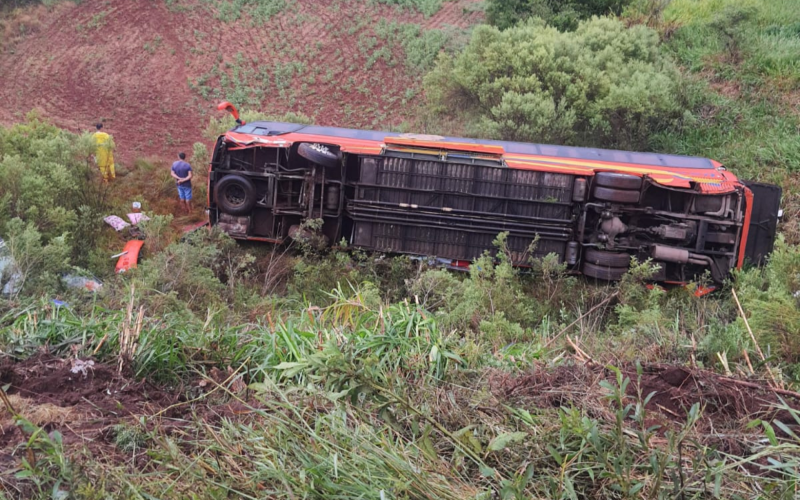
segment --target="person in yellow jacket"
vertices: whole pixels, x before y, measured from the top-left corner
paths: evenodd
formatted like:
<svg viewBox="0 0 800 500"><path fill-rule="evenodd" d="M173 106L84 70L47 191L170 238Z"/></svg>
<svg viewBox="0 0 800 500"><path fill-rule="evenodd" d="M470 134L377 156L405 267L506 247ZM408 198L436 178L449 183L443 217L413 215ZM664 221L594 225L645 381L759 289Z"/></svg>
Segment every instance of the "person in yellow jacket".
<svg viewBox="0 0 800 500"><path fill-rule="evenodd" d="M115 169L113 151L114 147L113 138L107 133L102 131L103 123L97 123L96 127L97 131L94 133L94 137L96 145L96 149L95 160L99 168L105 182L115 179Z"/></svg>

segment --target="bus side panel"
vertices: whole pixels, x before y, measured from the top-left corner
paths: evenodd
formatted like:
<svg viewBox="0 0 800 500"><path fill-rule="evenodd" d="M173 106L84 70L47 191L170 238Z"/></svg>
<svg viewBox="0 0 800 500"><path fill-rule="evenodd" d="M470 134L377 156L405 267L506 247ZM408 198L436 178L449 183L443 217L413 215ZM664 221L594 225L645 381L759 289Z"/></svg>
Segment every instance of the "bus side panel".
<svg viewBox="0 0 800 500"><path fill-rule="evenodd" d="M570 175L511 169L498 164L450 162L428 157L384 157L362 157L357 169L350 175L351 193L347 205L347 215L352 221L351 241L355 246L372 250L433 256L456 260L474 260L486 250L494 251L493 241L501 231L509 231L508 247L516 264L526 264L528 257L542 257L552 252L564 259L566 244L573 236L573 211L572 194L574 177ZM530 247L535 238L539 243Z"/></svg>

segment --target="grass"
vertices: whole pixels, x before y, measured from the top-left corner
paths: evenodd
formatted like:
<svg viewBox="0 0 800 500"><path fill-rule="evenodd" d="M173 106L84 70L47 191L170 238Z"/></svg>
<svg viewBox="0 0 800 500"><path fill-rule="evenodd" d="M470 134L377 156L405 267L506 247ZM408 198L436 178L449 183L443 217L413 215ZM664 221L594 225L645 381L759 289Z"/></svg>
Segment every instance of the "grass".
<svg viewBox="0 0 800 500"><path fill-rule="evenodd" d="M786 213L794 213L797 202L797 174L800 169L800 141L796 132L800 124L797 103L797 93L800 88L800 61L797 38L794 34L800 18L797 2L792 0L762 3L720 0L690 1L677 0L670 3L664 12L665 28L670 32L663 48L671 53L685 70L684 97L693 109L693 117L679 129L666 131L651 137L651 147L658 151L712 157L743 178L783 185ZM798 233L790 218L785 226L786 237L793 242L798 241Z"/></svg>
<svg viewBox="0 0 800 500"><path fill-rule="evenodd" d="M274 323L226 325L213 315L200 322L172 316L146 317L132 365L150 381L201 378L208 363L234 367L251 384L245 393L228 383L205 378L213 391L179 404L182 410L170 419L152 416L115 425L113 445L123 452L149 456L144 469L132 469L119 462L70 455L58 439L39 434L39 459L24 476L41 499L53 489L67 488L82 498L156 495L160 498L184 498L202 490L196 498L216 498L227 495L248 498L349 497L422 498L546 498L667 496L683 491L688 495L740 496L759 486L777 494L791 491L800 448L792 433L782 438L766 430L792 422L756 421L740 437L754 452L730 456L709 445L700 423L705 416L699 403L689 408L686 419L661 430L645 406L651 396L626 390L643 374L608 367L610 376L594 386L581 385L564 393L576 403L554 408L503 396L499 387L519 369L491 366L497 355L465 342L461 335L441 335L434 315L406 302L380 306L363 291L338 289L327 307L285 310ZM2 318L4 348L13 347L20 356L45 342L65 352L88 353L108 334L98 358L113 360L118 351L116 334L127 320L120 313L96 309L91 318L41 304ZM232 405L239 409L211 421L201 411L224 411ZM26 346L8 342L12 331L31 343ZM175 434L168 422L179 422L181 431ZM571 365L551 357L548 363ZM788 418L800 418L789 406ZM213 354L209 359L188 353ZM781 457L768 463L762 457Z"/></svg>

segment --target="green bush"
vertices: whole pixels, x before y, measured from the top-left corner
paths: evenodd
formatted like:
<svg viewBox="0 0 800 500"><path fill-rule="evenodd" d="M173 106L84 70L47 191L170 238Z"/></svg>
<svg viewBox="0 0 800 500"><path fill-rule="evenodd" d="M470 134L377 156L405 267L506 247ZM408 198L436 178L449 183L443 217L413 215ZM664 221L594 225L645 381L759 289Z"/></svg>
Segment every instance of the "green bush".
<svg viewBox="0 0 800 500"><path fill-rule="evenodd" d="M800 310L798 306L800 297L800 248L786 244L780 235L774 251L766 267L749 269L738 274L735 283L744 311L749 317L749 323L762 349L782 357L787 361L796 362L800 361Z"/></svg>
<svg viewBox="0 0 800 500"><path fill-rule="evenodd" d="M578 25L580 21L594 16L617 15L621 14L626 5L630 4L632 0L487 0L486 13L489 22L501 29L506 29L534 17L541 18L549 24L562 30L574 30Z"/></svg>
<svg viewBox="0 0 800 500"><path fill-rule="evenodd" d="M141 263L129 283L135 287L137 294L151 313L205 311L210 307L223 307L227 300L232 300L237 282L246 275L253 261L252 256L241 250L231 238L224 233L215 230L210 233L199 231L187 235L179 242L173 243ZM155 217L145 228L150 240L159 240L163 245L163 239L159 236L169 222L170 217Z"/></svg>
<svg viewBox="0 0 800 500"><path fill-rule="evenodd" d="M441 56L436 67L425 79L426 92L434 114L455 116L465 123L469 134L498 139L639 149L647 146L649 134L673 126L681 120L686 110L679 93L680 77L678 69L659 53L657 32L643 26L626 27L619 21L606 18L594 18L580 24L575 32L563 33L536 20L504 31L488 26L477 27L467 48L457 57Z"/></svg>
<svg viewBox="0 0 800 500"><path fill-rule="evenodd" d="M22 293L31 294L55 290L59 285L59 273L69 269L69 248L66 234L51 238L45 243L40 233L32 222L24 222L18 218L14 218L6 224L5 241L11 264L0 277L0 291L10 279L14 281L10 291L14 296L18 296Z"/></svg>
<svg viewBox="0 0 800 500"><path fill-rule="evenodd" d="M496 258L487 251L471 265L467 276L461 279L442 269L427 270L409 283L410 293L414 295L424 308L435 311L439 322L444 329L489 333L499 341L512 341L521 336L522 325L532 325L539 320L534 302L525 292L518 270L513 267L509 258L503 250L508 233L501 233L494 243L498 249Z"/></svg>
<svg viewBox="0 0 800 500"><path fill-rule="evenodd" d="M45 122L32 113L26 121L9 128L0 128L0 237L8 234L10 221L16 218L33 225L45 245L55 238L64 238L74 264L84 266L88 263L92 251L96 248L103 225L102 218L109 206L110 187L102 184L92 158L95 148L91 134L74 135Z"/></svg>
<svg viewBox="0 0 800 500"><path fill-rule="evenodd" d="M424 29L418 24L402 23L380 19L374 29L375 35L390 47L397 45L402 46L406 56L406 66L412 70L427 70L432 67L439 53L443 50L453 52L458 48L460 38L457 33L452 30Z"/></svg>

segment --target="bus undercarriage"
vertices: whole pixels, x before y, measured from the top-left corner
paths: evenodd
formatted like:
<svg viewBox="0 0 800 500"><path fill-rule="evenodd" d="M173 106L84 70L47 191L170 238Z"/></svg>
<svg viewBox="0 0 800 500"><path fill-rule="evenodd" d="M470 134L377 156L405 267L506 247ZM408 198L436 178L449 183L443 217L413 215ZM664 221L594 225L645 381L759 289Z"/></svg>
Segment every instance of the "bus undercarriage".
<svg viewBox="0 0 800 500"><path fill-rule="evenodd" d="M305 220L321 219L321 233L329 244L345 239L349 245L366 250L437 257L456 265L465 265L492 248L492 242L500 232L508 231L507 245L515 264L526 265L532 259L553 253L571 269L597 279L617 280L627 271L632 258L658 263L657 282L687 282L705 273L718 283L745 260L741 242L748 231L747 257L756 263L772 250L780 188L757 183L718 193L661 185L648 177L610 171L583 175L506 167L502 155L388 144L377 154L344 153L335 145L304 141L281 146L233 147L220 137L213 156L209 184L209 209L211 222L236 238L282 243L298 234ZM754 203L752 192L762 204L751 211L760 219L746 221L748 203Z"/></svg>

